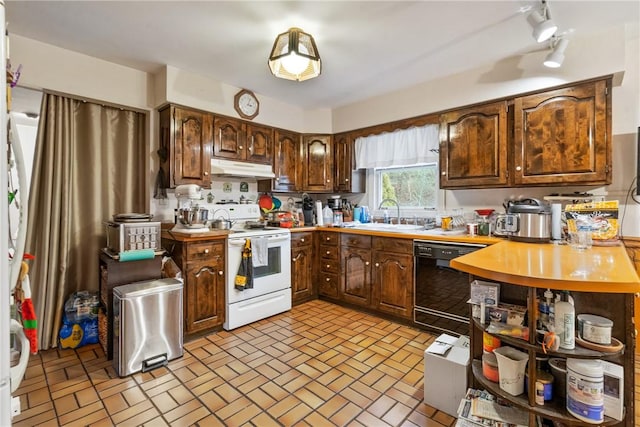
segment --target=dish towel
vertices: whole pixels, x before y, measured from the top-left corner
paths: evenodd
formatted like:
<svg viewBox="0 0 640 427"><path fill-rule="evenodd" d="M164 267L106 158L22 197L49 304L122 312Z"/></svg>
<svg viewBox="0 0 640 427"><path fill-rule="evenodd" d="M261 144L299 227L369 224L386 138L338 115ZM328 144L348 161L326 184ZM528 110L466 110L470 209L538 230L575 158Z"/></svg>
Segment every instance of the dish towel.
<svg viewBox="0 0 640 427"><path fill-rule="evenodd" d="M253 255L254 253L253 266L256 267L264 266L268 265L268 238L264 237L253 237Z"/></svg>
<svg viewBox="0 0 640 427"><path fill-rule="evenodd" d="M246 238L242 254L241 262L240 263L237 274L234 281L235 287L237 290L242 291L253 288L253 270L252 257L251 240Z"/></svg>

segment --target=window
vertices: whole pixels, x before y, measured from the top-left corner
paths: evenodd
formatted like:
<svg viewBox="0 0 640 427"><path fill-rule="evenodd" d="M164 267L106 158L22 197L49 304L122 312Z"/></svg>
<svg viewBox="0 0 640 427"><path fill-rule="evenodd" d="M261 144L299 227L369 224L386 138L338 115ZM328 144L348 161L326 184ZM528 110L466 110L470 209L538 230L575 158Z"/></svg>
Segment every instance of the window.
<svg viewBox="0 0 640 427"><path fill-rule="evenodd" d="M378 168L374 170L375 177L376 207L385 198L395 199L402 209L433 209L437 208L439 184L438 179L438 170L437 163L429 163L417 165L400 167Z"/></svg>

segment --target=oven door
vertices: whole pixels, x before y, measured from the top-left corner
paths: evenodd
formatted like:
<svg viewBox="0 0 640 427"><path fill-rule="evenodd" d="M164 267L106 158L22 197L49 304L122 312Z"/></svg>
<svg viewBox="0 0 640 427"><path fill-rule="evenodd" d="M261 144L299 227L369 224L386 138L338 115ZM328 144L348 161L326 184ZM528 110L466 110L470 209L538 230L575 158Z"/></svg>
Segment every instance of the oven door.
<svg viewBox="0 0 640 427"><path fill-rule="evenodd" d="M243 232L241 236L235 237L229 236L228 240L227 263L227 290L226 294L227 304L231 304L292 287L291 286L291 250L290 235L279 233L257 236L248 236ZM258 237L267 239L268 245L268 264L253 268L253 288L240 291L235 288L235 279L241 262L242 252L246 238L253 239Z"/></svg>

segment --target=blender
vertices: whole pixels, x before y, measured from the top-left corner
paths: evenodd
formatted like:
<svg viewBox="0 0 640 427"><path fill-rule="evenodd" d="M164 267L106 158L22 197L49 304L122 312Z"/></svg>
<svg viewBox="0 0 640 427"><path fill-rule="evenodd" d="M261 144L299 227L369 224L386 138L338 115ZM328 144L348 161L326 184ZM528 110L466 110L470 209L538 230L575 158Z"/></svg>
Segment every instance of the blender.
<svg viewBox="0 0 640 427"><path fill-rule="evenodd" d="M476 209L475 211L478 218L478 235L483 236L490 236L492 231L491 228L491 216L495 209Z"/></svg>
<svg viewBox="0 0 640 427"><path fill-rule="evenodd" d="M209 231L207 224L209 208L199 206L198 203L202 198L201 187L194 184L178 185L175 190L175 195L178 202L178 207L176 210L176 224L172 231L183 233L200 233Z"/></svg>

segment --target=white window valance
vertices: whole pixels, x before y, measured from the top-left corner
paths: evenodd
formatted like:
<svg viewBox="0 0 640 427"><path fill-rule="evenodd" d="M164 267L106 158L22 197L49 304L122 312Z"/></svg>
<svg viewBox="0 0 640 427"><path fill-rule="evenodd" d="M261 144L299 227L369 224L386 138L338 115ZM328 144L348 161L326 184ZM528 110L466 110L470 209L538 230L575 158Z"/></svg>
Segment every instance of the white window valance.
<svg viewBox="0 0 640 427"><path fill-rule="evenodd" d="M408 166L423 163L438 162L439 132L439 126L434 124L420 127L416 127L364 137L357 138L355 142L356 165L358 169Z"/></svg>

